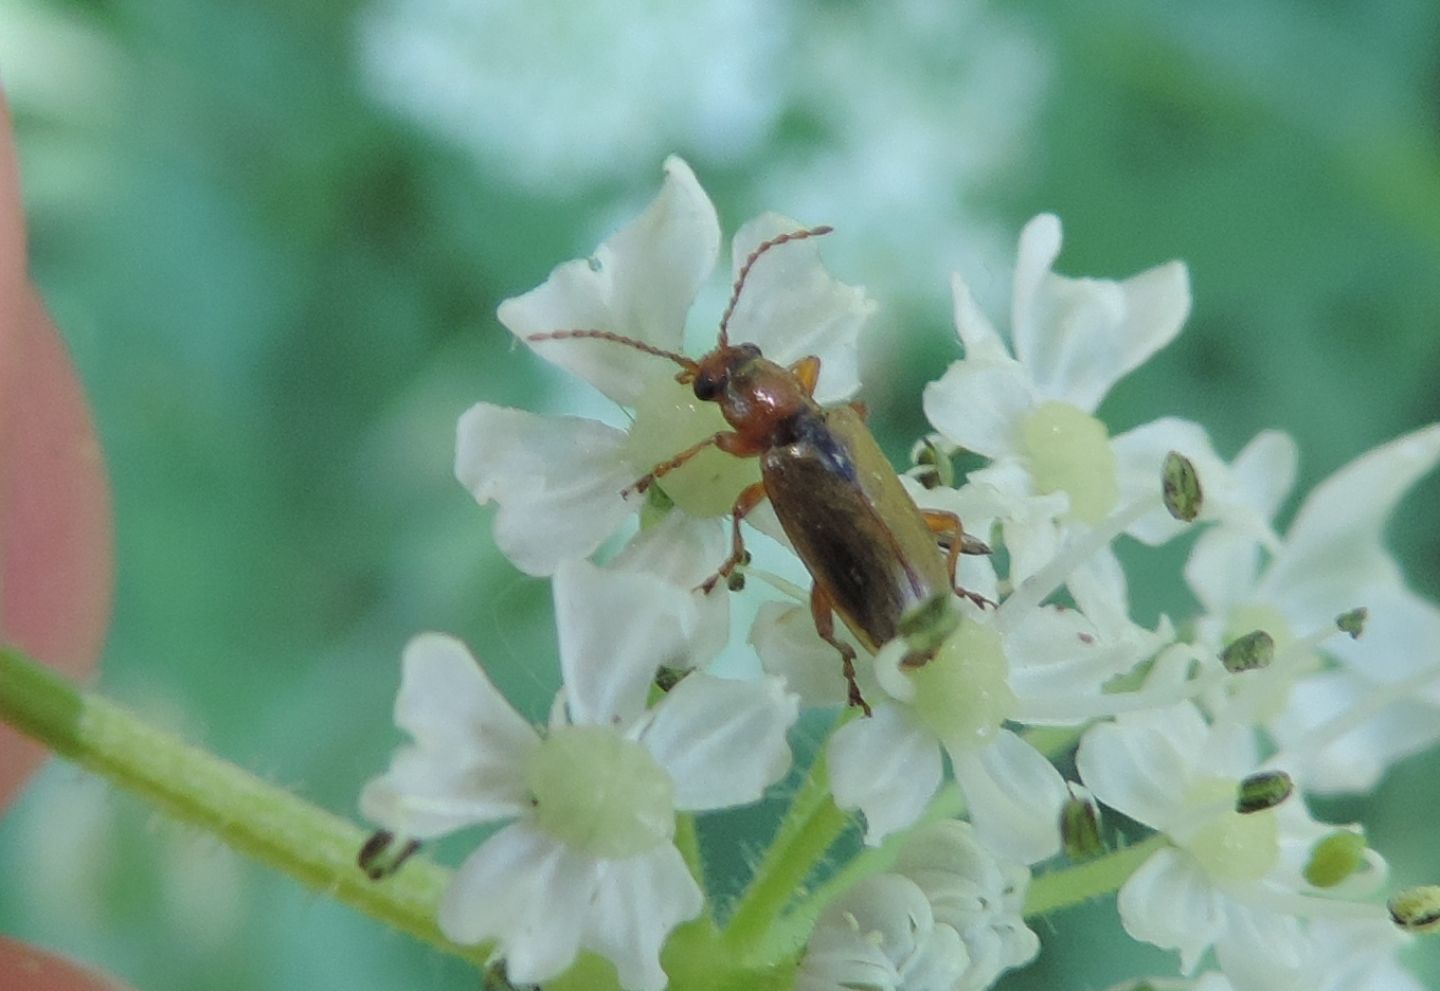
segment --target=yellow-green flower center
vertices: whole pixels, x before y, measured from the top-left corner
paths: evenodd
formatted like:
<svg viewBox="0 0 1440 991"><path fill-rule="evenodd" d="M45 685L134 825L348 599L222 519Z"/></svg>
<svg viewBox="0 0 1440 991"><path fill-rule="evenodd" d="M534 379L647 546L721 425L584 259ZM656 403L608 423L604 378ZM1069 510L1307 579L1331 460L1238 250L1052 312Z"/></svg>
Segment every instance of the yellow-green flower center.
<svg viewBox="0 0 1440 991"><path fill-rule="evenodd" d="M1008 666L998 634L990 627L965 618L927 663L907 671L915 688L913 708L924 724L936 734L948 748L974 748L992 739L1015 706L1016 699L1008 684Z"/></svg>
<svg viewBox="0 0 1440 991"><path fill-rule="evenodd" d="M533 752L526 766L526 781L534 802L537 823L551 835L574 848L599 858L618 859L640 854L672 838L674 825L673 784L668 774L643 747L602 726L573 726L557 729Z"/></svg>
<svg viewBox="0 0 1440 991"><path fill-rule="evenodd" d="M1118 499L1117 462L1109 443L1108 431L1102 422L1069 403L1049 400L1031 411L1021 425L1021 441L1031 460L1031 472L1037 488L1042 494L1063 491L1070 497L1070 517L1085 523L1096 524L1114 509Z"/></svg>
<svg viewBox="0 0 1440 991"><path fill-rule="evenodd" d="M1228 642L1258 630L1263 630L1273 638L1276 653L1283 651L1294 641L1295 637L1283 615L1275 607L1265 604L1251 604L1233 608L1226 618L1226 641Z"/></svg>
<svg viewBox="0 0 1440 991"><path fill-rule="evenodd" d="M1187 824L1175 840L1195 857L1208 874L1217 879L1236 881L1257 879L1270 870L1279 859L1278 831L1273 808L1243 815L1235 810L1238 782L1232 779L1204 777L1192 783L1185 796L1185 812L1181 815Z"/></svg>
<svg viewBox="0 0 1440 991"><path fill-rule="evenodd" d="M1320 656L1314 652L1295 649L1297 638L1282 614L1275 607L1265 604L1253 604L1234 608L1227 617L1226 633L1228 641L1260 629L1264 631L1274 640L1274 661L1248 687L1246 709L1247 717L1258 722L1268 722L1281 714L1288 704L1291 691L1298 678L1323 666Z"/></svg>
<svg viewBox="0 0 1440 991"><path fill-rule="evenodd" d="M698 400L691 389L665 376L647 388L636 406L624 457L637 468L637 477L719 431L731 429L721 413L717 403ZM759 479L759 464L755 458L737 458L712 447L695 456L681 467L664 475L657 483L674 504L695 517L714 517L729 512L740 490Z"/></svg>

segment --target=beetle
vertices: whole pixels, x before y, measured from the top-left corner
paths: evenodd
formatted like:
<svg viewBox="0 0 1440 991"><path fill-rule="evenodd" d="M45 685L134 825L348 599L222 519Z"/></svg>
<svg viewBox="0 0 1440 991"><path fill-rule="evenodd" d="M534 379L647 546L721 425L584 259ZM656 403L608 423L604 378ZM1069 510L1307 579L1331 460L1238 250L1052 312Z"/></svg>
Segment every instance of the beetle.
<svg viewBox="0 0 1440 991"><path fill-rule="evenodd" d="M871 653L905 630L905 620L948 602L952 590L985 606L989 601L956 585L958 555L990 553L985 544L966 535L960 519L953 513L920 509L905 489L864 422L864 409L858 404L824 407L813 398L822 363L813 354L785 367L764 357L756 344L730 344L727 328L752 267L764 254L787 243L829 234L833 228L823 226L784 233L758 244L741 266L719 326L717 347L697 360L604 330L561 330L527 335L528 342L583 338L610 341L668 359L681 366L675 381L690 385L697 399L716 403L731 429L715 433L658 464L621 493L640 493L711 446L734 456L759 458L762 480L741 490L731 509L731 553L699 587L707 593L749 559L740 525L745 516L767 498L813 582L809 606L817 633L840 653L851 705L871 714L855 680L855 648L835 634L835 614ZM906 664L924 663L924 652L907 657Z"/></svg>

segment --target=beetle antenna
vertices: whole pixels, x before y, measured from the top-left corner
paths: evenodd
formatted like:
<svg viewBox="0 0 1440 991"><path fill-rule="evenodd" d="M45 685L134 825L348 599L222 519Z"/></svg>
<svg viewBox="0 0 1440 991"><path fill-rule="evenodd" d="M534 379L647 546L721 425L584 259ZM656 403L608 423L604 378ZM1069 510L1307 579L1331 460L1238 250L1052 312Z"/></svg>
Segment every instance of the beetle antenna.
<svg viewBox="0 0 1440 991"><path fill-rule="evenodd" d="M728 323L738 302L744 284L751 269L758 258L771 249L789 242L821 236L833 232L832 226L825 225L818 227L787 232L763 242L752 251L741 266L733 286L731 296L720 322L719 333L719 345L723 347L728 346Z"/></svg>
<svg viewBox="0 0 1440 991"><path fill-rule="evenodd" d="M670 359L692 373L697 367L696 362L683 355L656 347L645 342L606 331L598 330L563 330L526 335L524 339L528 342L569 339L593 339L607 341L628 346L649 354Z"/></svg>

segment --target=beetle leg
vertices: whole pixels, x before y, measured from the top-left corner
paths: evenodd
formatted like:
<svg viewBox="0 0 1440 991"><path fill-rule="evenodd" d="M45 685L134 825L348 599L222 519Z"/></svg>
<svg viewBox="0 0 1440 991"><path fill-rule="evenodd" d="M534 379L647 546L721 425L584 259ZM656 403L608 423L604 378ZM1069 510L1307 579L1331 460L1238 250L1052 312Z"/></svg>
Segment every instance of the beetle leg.
<svg viewBox="0 0 1440 991"><path fill-rule="evenodd" d="M871 708L862 696L856 677L855 664L856 652L852 646L836 636L834 626L833 602L817 581L812 587L810 606L817 633L820 637L839 651L842 657L842 669L848 688L848 704L853 707L859 707L867 718L872 715Z"/></svg>
<svg viewBox="0 0 1440 991"><path fill-rule="evenodd" d="M711 446L722 446L722 438L738 436L729 431L722 431L700 441L671 458L658 464L648 473L620 491L622 496L627 496L632 492L642 494L659 478L680 467Z"/></svg>
<svg viewBox="0 0 1440 991"><path fill-rule="evenodd" d="M795 377L807 396L813 397L814 392L821 369L821 360L818 356L811 355L802 358L788 366L787 370Z"/></svg>
<svg viewBox="0 0 1440 991"><path fill-rule="evenodd" d="M992 550L983 542L966 534L961 520L956 514L939 510L924 509L920 512L928 527L946 548L947 567L950 583L957 595L963 596L982 608L989 607L994 608L996 603L959 585L957 578L958 561L961 554L989 554Z"/></svg>
<svg viewBox="0 0 1440 991"><path fill-rule="evenodd" d="M720 431L700 441L671 458L658 464L648 473L621 491L621 496L627 496L632 492L643 494L657 479L679 468L709 447L714 446L725 452L738 457L756 456L766 450L763 445L757 446L735 431Z"/></svg>
<svg viewBox="0 0 1440 991"><path fill-rule="evenodd" d="M748 558L740 526L741 520L761 502L765 499L766 493L762 482L756 482L741 491L731 510L732 524L732 549L730 555L713 574L698 587L708 595L720 579L729 577L736 567L745 562Z"/></svg>

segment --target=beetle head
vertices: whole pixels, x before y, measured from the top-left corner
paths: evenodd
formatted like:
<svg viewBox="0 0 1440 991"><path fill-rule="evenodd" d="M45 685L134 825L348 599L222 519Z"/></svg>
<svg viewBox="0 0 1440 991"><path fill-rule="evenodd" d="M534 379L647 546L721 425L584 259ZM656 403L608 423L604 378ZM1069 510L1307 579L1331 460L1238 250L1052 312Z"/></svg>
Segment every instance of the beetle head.
<svg viewBox="0 0 1440 991"><path fill-rule="evenodd" d="M701 358L693 369L684 369L676 377L678 382L691 384L696 398L705 401L715 401L719 399L737 370L761 357L761 350L755 345L748 342L737 345L720 347Z"/></svg>

